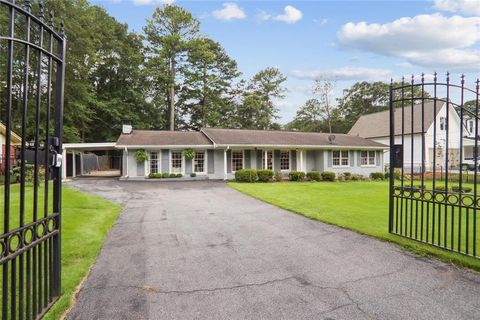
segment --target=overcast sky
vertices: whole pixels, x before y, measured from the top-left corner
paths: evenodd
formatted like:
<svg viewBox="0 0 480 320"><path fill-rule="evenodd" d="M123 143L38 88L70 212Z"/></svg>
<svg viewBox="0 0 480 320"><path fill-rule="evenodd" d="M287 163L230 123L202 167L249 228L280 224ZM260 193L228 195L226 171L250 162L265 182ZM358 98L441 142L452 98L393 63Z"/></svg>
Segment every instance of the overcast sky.
<svg viewBox="0 0 480 320"><path fill-rule="evenodd" d="M358 81L389 81L391 77L398 79L403 75L427 73L427 77L435 71L443 74L447 71L451 71L453 80L458 80L461 73L466 73L468 86L473 87L475 79L480 75L480 0L382 1L351 0L347 1L240 1L234 2L212 1L176 1L177 5L181 6L193 13L201 22L201 32L219 42L237 62L244 77L248 78L261 69L270 66L278 67L288 78L287 84L288 92L285 100L278 103L283 123L288 122L295 114L296 109L308 99L314 79L319 78L336 80L336 96L340 96L343 89ZM94 4L99 4L120 21L129 25L130 29L141 32L146 19L150 17L155 7L163 5L166 0L90 0Z"/></svg>

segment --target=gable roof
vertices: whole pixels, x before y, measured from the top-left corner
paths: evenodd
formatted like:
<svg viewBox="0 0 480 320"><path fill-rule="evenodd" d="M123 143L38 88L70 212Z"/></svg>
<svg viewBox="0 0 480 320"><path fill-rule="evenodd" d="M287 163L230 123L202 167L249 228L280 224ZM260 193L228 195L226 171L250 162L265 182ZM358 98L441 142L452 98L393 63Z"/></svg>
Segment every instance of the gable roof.
<svg viewBox="0 0 480 320"><path fill-rule="evenodd" d="M133 130L131 134L121 134L117 142L117 147L128 146L156 146L160 145L165 146L213 146L213 144L202 132L188 131L173 131L151 130Z"/></svg>
<svg viewBox="0 0 480 320"><path fill-rule="evenodd" d="M167 131L145 130L133 130L131 134L121 134L116 145L117 148L128 147L135 147L139 148L148 147L156 147L160 146L165 147L200 147L207 148L235 146L250 147L308 147L357 147L385 149L385 145L370 140L355 136L351 136L346 134L333 134L335 138L331 143L329 138L332 134L289 131L279 131L232 129L205 128L199 132L191 131Z"/></svg>
<svg viewBox="0 0 480 320"><path fill-rule="evenodd" d="M365 138L385 137L390 135L390 117L389 110L370 114L361 116L350 130L348 134ZM436 112L434 115L434 101L425 102L424 107L424 132L426 132L433 122L435 118L446 103L437 99ZM422 133L422 104L415 104L413 107L413 133ZM404 131L407 135L412 133L411 119L412 114L411 110L412 106L404 106ZM402 108L395 108L395 135L400 135L402 132Z"/></svg>
<svg viewBox="0 0 480 320"><path fill-rule="evenodd" d="M11 142L15 145L20 144L22 140L21 141L21 137L17 135L17 134L12 131L10 131L11 137ZM0 134L4 136L6 136L6 127L4 124L0 122Z"/></svg>
<svg viewBox="0 0 480 320"><path fill-rule="evenodd" d="M385 147L385 145L359 137L342 134L315 133L309 132L285 131L252 130L242 129L231 129L205 128L201 130L217 145L222 146L234 146L238 145L247 146L330 146L353 147ZM332 134L336 138L331 142L328 140Z"/></svg>

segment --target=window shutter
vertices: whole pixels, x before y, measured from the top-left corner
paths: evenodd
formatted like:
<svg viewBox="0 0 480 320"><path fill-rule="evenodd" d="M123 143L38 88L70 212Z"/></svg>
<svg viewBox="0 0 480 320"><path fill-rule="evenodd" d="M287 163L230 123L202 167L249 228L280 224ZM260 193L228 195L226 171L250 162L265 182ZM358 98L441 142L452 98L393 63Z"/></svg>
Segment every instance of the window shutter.
<svg viewBox="0 0 480 320"><path fill-rule="evenodd" d="M376 164L377 166L381 166L381 151L376 151Z"/></svg>
<svg viewBox="0 0 480 320"><path fill-rule="evenodd" d="M332 164L333 160L332 162L333 153L332 151L328 151L327 157L328 157L327 161L328 165L328 167L332 167Z"/></svg>
<svg viewBox="0 0 480 320"><path fill-rule="evenodd" d="M249 150L244 150L244 168L246 169L250 169L251 167L251 162L250 157L251 151Z"/></svg>
<svg viewBox="0 0 480 320"><path fill-rule="evenodd" d="M215 173L214 166L215 165L214 160L215 159L214 150L210 149L207 152L207 169L209 174L211 174Z"/></svg>
<svg viewBox="0 0 480 320"><path fill-rule="evenodd" d="M257 169L262 169L263 165L262 160L262 152L264 151L260 150L257 150L256 155L256 161Z"/></svg>
<svg viewBox="0 0 480 320"><path fill-rule="evenodd" d="M297 166L297 155L296 150L292 150L291 153L290 162L290 170L293 171L297 171L299 166Z"/></svg>
<svg viewBox="0 0 480 320"><path fill-rule="evenodd" d="M359 166L360 168L361 164L361 160L362 154L361 155L362 151L357 151L357 166Z"/></svg>
<svg viewBox="0 0 480 320"><path fill-rule="evenodd" d="M280 150L274 150L273 153L273 165L274 171L279 171L280 169Z"/></svg>
<svg viewBox="0 0 480 320"><path fill-rule="evenodd" d="M232 172L231 163L231 150L227 150L226 154L227 158L227 173L231 173Z"/></svg>
<svg viewBox="0 0 480 320"><path fill-rule="evenodd" d="M350 166L354 167L355 165L355 151L349 151L349 158Z"/></svg>

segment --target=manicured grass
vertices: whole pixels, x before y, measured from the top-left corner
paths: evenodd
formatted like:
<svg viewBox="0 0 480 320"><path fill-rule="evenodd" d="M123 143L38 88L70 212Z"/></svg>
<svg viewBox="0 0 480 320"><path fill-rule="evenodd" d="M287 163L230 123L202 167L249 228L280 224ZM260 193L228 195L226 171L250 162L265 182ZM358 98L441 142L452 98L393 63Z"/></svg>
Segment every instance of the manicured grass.
<svg viewBox="0 0 480 320"><path fill-rule="evenodd" d="M445 261L480 270L480 260L454 253L400 237L388 233L388 183L384 181L364 181L360 182L294 182L272 183L242 183L230 182L229 185L233 188L256 198L280 207L303 215L310 218L333 224L368 235L399 244L420 255L433 255ZM476 224L480 226L480 216Z"/></svg>
<svg viewBox="0 0 480 320"><path fill-rule="evenodd" d="M62 243L62 296L52 307L43 319L59 319L71 304L75 289L87 274L97 255L103 243L107 233L113 224L120 211L121 207L99 197L65 187L63 187ZM17 214L19 205L19 185L12 185L11 197L12 215L10 222L12 228L18 226L18 219ZM31 214L33 187L26 187L26 199L27 209L26 222L31 221ZM40 187L39 192L39 216L43 216L43 201L44 187ZM0 202L3 211L3 188L0 188L2 198Z"/></svg>

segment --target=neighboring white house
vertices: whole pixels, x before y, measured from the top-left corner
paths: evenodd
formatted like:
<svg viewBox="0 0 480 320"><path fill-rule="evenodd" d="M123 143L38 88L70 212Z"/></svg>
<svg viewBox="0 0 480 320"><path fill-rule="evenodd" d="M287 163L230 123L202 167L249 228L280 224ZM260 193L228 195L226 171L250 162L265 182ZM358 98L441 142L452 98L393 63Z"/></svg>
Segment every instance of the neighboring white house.
<svg viewBox="0 0 480 320"><path fill-rule="evenodd" d="M446 153L448 149L448 168L458 168L460 161L460 145L462 140L463 148L463 155L462 164L472 159L474 143L473 141L474 133L468 130L468 118L462 124L459 116L453 105L449 104L448 111L448 129L447 125L447 103L442 99L438 100L425 102L423 108L423 122L422 118L422 104L413 105L413 127L412 123L412 106L404 106L402 122L402 108L395 108L395 144L403 144L404 168L410 169L412 164L415 171L420 171L422 164L422 156L424 156L425 170L432 171L434 163L437 169L446 168ZM369 114L360 117L349 132L350 135L362 137L386 145L390 145L390 125L389 110L385 111ZM388 149L384 156L384 165L391 161ZM422 147L423 136L425 145Z"/></svg>
<svg viewBox="0 0 480 320"><path fill-rule="evenodd" d="M348 172L368 176L371 172L383 172L383 153L388 147L376 142L359 137L342 134L335 134L255 130L205 128L198 132L137 130L127 127L116 142L116 148L123 151L123 164L122 175L124 179L143 179L151 173L178 173L184 175L194 174L212 179L232 179L236 171L243 168L262 169L269 169L287 174L291 171L332 171L338 173ZM135 154L140 148L148 152L148 160L140 163L136 161ZM194 150L194 159L186 159L184 150Z"/></svg>

